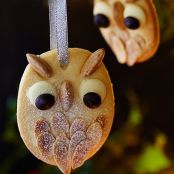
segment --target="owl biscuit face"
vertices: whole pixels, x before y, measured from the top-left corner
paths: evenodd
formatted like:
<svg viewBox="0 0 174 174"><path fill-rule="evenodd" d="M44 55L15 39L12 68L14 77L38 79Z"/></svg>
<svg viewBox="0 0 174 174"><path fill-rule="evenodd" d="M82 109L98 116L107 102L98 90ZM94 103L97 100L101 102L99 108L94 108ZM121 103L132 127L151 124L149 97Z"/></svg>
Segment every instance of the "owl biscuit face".
<svg viewBox="0 0 174 174"><path fill-rule="evenodd" d="M18 125L22 139L30 151L39 159L49 164L58 166L64 174L69 174L71 170L81 166L84 162L97 152L103 144L108 136L111 128L114 114L114 100L112 86L106 69L102 61L104 57L104 50L100 49L93 53L82 49L69 49L69 63L66 68L61 68L56 57L56 51L54 50L47 52L39 56L28 54L27 56L29 63L22 78L19 90L17 114Z"/></svg>
<svg viewBox="0 0 174 174"><path fill-rule="evenodd" d="M145 61L154 55L158 47L159 43L160 36L159 31L159 26L158 22L155 8L152 0L94 0L94 20L95 24L99 27L102 34L116 56L119 62L123 64L125 63L132 67L136 63Z"/></svg>

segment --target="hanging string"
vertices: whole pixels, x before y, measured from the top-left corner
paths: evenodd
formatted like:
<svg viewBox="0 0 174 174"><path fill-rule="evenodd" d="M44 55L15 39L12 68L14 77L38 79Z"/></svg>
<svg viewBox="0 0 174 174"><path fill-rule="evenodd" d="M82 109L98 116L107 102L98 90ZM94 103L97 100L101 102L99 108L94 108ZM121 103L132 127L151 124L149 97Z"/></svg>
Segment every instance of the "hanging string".
<svg viewBox="0 0 174 174"><path fill-rule="evenodd" d="M58 60L59 60L61 66L64 66L68 64L68 33L67 14L67 4L66 0L48 0L49 8L49 12L50 30L50 48L53 49L57 49Z"/></svg>

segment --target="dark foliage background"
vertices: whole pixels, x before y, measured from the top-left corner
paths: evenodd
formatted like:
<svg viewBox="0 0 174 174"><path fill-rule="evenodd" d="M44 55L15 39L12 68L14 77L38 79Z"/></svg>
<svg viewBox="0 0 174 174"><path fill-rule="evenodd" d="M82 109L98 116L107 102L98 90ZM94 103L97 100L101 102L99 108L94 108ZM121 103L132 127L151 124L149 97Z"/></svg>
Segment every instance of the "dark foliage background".
<svg viewBox="0 0 174 174"><path fill-rule="evenodd" d="M106 54L105 64L110 74L114 86L116 102L116 113L113 127L109 138L101 150L81 168L73 172L76 174L148 174L174 174L174 107L173 101L174 95L174 22L173 18L174 14L174 4L172 0L155 0L159 16L161 27L161 42L160 47L154 58L142 64L138 64L132 68L118 64L113 54L110 49L106 44L98 30L94 25L92 13L93 5L91 1L72 0L68 1L69 37L70 47L80 47L93 51L101 47L106 49ZM27 64L25 56L27 52L38 54L49 50L49 34L48 9L45 1L41 0L11 0L9 1L1 1L0 12L0 54L1 65L0 72L0 136L0 174L56 174L60 173L57 168L44 164L35 158L25 147L19 135L16 122L16 100L20 79Z"/></svg>

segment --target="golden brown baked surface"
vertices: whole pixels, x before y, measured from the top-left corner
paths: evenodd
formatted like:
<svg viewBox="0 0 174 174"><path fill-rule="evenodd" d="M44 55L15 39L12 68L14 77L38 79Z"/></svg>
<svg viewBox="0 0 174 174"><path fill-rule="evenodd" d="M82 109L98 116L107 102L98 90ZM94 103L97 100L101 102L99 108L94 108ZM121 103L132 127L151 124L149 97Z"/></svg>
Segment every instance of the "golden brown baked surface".
<svg viewBox="0 0 174 174"><path fill-rule="evenodd" d="M30 63L26 68L21 81L19 89L17 113L17 118L19 130L22 138L25 144L34 155L41 160L49 164L58 166L63 173L67 174L71 172L71 170L81 166L84 162L97 152L103 144L108 136L111 128L114 114L114 99L112 85L107 70L99 57L104 55L103 49L101 49L92 54L89 51L77 48L69 49L69 65L65 68L60 68L59 63L56 57L56 51L54 50L45 53L39 56L28 54L27 56ZM93 62L91 66L89 65Z"/></svg>
<svg viewBox="0 0 174 174"><path fill-rule="evenodd" d="M96 24L99 25L101 33L112 50L116 56L118 61L123 64L125 63L132 67L136 63L142 62L152 57L156 52L159 45L160 37L160 30L156 10L152 0L94 0L94 16ZM103 21L103 26L101 25Z"/></svg>

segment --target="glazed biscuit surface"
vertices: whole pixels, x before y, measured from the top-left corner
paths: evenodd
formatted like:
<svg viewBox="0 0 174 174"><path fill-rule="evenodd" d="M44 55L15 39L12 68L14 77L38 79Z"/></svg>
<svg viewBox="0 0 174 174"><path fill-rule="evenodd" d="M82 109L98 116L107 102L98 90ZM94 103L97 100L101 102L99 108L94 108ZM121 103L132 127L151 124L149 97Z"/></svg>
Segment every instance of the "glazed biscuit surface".
<svg viewBox="0 0 174 174"><path fill-rule="evenodd" d="M22 78L20 85L18 99L17 116L19 131L24 142L30 151L39 159L49 164L58 166L63 173L68 174L74 169L81 166L84 162L97 152L106 140L111 129L114 113L114 101L112 85L107 70L102 62L104 51L101 49L93 53L82 49L74 48L69 50L69 64L64 68L60 67L56 54L56 50L49 51L39 56L28 54L27 56L30 64L27 66Z"/></svg>
<svg viewBox="0 0 174 174"><path fill-rule="evenodd" d="M152 57L156 52L159 45L160 37L159 24L158 22L156 10L152 0L94 0L94 20L95 24L99 27L102 34L106 41L109 45L116 56L119 63L126 64L132 67L136 63L142 62Z"/></svg>

